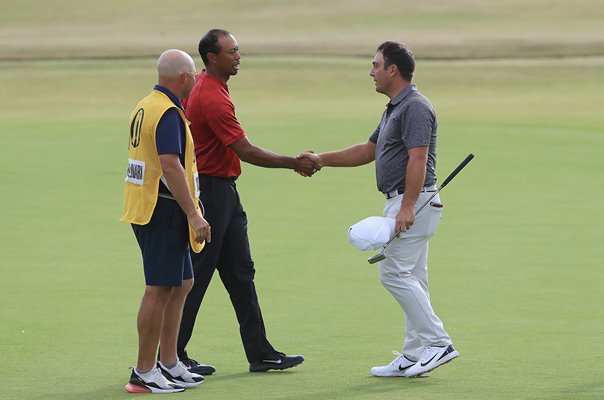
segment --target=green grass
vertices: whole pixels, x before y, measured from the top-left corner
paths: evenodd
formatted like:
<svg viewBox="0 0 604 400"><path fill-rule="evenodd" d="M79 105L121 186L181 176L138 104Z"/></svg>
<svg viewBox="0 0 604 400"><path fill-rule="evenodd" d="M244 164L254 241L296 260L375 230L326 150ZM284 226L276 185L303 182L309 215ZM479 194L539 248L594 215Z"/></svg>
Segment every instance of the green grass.
<svg viewBox="0 0 604 400"><path fill-rule="evenodd" d="M376 267L364 261L371 254L358 252L345 240L347 227L366 216L380 214L384 201L375 189L373 166L350 169L325 169L309 180L290 172L246 166L238 185L249 219L250 238L257 269L257 286L270 340L278 349L307 356L305 364L289 372L249 374L233 310L218 279L211 283L189 350L191 355L219 368L202 387L182 393L178 398L292 400L339 399L464 399L589 400L604 397L602 281L602 177L604 61L602 54L601 6L597 0L520 2L428 1L413 5L387 0L378 6L367 2L272 1L180 3L177 11L172 3L125 1L119 10L109 3L57 0L43 8L33 1L7 1L0 17L0 59L0 71L0 170L3 174L0 282L0 349L3 369L0 399L130 399L122 390L137 354L135 319L144 285L139 253L129 226L120 223L124 170L127 154L127 123L131 109L155 82L155 58L139 58L176 46L193 52L200 33L218 24L235 32L245 54L240 74L230 82L238 116L253 143L289 155L311 148L320 152L368 140L388 99L375 93L369 72L372 51L380 41L393 38L407 41L419 56L416 83L435 105L440 121L437 172L441 180L471 151L477 158L442 192L446 215L431 245L430 276L433 303L462 357L421 380L370 378L369 367L391 361L390 349L401 349L403 318L399 307L379 284ZM507 56L502 60L430 61L426 58ZM555 55L573 55L569 58L537 58Z"/></svg>
<svg viewBox="0 0 604 400"><path fill-rule="evenodd" d="M495 1L462 0L450 1L427 0L413 3L397 0L383 0L378 4L370 1L324 0L254 0L225 2L220 0L183 0L175 3L155 0L126 0L119 3L88 0L53 0L44 6L36 0L4 0L0 23L0 59L75 57L157 56L163 49L177 47L195 53L200 34L214 27L223 27L234 32L246 54L282 54L370 55L381 41L392 39L407 42L419 56L442 58L475 57L604 55L604 32L601 28L604 10L599 0L576 0L571 3L561 0L517 0Z"/></svg>
<svg viewBox="0 0 604 400"><path fill-rule="evenodd" d="M601 356L602 309L599 232L602 222L599 181L603 140L597 94L603 86L604 61L420 62L416 83L432 99L440 114L438 175L442 178L470 151L477 157L444 192L445 217L431 248L431 285L434 305L463 356L424 380L373 379L367 368L390 360L389 351L401 346L403 324L400 309L379 284L375 267L345 241L348 225L381 211L383 200L375 191L372 167L326 170L308 180L289 171L264 169L246 165L238 183L250 220L250 238L258 271L257 284L270 338L280 350L305 353L307 361L302 367L283 373L256 375L248 374L233 312L219 280L212 283L189 350L194 355L215 364L219 372L201 388L184 393L182 398L341 399L415 398L422 399L592 399L603 395ZM0 166L7 189L1 199L3 208L0 351L10 368L5 369L2 399L130 398L122 390L136 351L135 316L143 289L140 257L128 225L119 224L128 114L135 101L149 90L154 80L153 61L106 61L3 63L0 72L7 94L0 101ZM240 118L254 143L289 155L308 148L323 151L366 140L377 123L386 98L374 93L368 73L369 60L249 57L230 85ZM24 378L29 373L39 377L36 385Z"/></svg>

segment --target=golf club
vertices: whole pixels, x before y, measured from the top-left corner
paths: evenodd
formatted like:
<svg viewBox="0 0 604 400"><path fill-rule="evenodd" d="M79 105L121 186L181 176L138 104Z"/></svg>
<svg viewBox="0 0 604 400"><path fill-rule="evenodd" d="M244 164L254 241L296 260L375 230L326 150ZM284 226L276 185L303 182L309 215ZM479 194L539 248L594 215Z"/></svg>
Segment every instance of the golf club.
<svg viewBox="0 0 604 400"><path fill-rule="evenodd" d="M419 208L416 212L416 215L424 209L425 207L459 172L474 158L474 154L469 154L460 164L444 181L437 189ZM369 258L368 263L373 264L383 260L386 258L384 252L387 247L401 232L400 228L384 245L379 253Z"/></svg>

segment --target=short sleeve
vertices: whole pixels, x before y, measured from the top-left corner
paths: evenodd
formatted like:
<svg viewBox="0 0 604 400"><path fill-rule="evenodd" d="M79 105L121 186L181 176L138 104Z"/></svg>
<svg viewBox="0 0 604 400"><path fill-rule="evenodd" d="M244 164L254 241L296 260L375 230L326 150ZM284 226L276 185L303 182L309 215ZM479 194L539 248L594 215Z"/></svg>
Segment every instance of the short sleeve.
<svg viewBox="0 0 604 400"><path fill-rule="evenodd" d="M377 143L379 134L379 126L378 126L369 138L368 140L373 143Z"/></svg>
<svg viewBox="0 0 604 400"><path fill-rule="evenodd" d="M182 155L184 146L182 133L183 129L182 124L182 120L176 108L170 108L164 113L159 122L156 131L156 141L158 154L177 154Z"/></svg>
<svg viewBox="0 0 604 400"><path fill-rule="evenodd" d="M229 146L246 135L246 134L236 117L234 107L231 102L223 101L212 105L212 109L207 111L208 119L208 124L211 129L224 146Z"/></svg>

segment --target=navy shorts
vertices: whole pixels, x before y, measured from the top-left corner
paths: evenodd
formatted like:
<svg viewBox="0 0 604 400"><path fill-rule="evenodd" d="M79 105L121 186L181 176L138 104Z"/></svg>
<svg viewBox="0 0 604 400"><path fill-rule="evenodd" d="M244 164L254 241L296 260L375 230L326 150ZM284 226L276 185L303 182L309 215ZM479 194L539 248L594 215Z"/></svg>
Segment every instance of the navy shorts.
<svg viewBox="0 0 604 400"><path fill-rule="evenodd" d="M149 223L145 225L131 224L142 254L146 286L169 286L178 287L182 286L183 280L191 279L193 275L190 253L188 223L186 216L175 200L159 197L153 214Z"/></svg>

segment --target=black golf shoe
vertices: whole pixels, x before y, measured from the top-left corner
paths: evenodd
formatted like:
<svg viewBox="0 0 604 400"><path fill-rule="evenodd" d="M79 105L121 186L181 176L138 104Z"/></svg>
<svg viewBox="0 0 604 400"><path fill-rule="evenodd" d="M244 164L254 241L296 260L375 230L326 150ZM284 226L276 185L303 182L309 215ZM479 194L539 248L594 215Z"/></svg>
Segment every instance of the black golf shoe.
<svg viewBox="0 0 604 400"><path fill-rule="evenodd" d="M282 370L294 367L304 362L304 358L302 355L298 355L288 356L283 353L279 352L275 352L272 356L262 360L256 361L251 362L249 368L250 372L265 372L271 370Z"/></svg>
<svg viewBox="0 0 604 400"><path fill-rule="evenodd" d="M180 362L192 373L198 374L204 376L212 375L216 370L212 365L202 364L193 359L189 358L186 352L179 357Z"/></svg>

